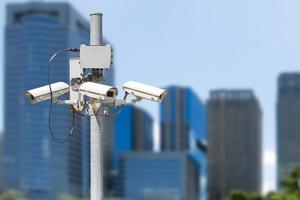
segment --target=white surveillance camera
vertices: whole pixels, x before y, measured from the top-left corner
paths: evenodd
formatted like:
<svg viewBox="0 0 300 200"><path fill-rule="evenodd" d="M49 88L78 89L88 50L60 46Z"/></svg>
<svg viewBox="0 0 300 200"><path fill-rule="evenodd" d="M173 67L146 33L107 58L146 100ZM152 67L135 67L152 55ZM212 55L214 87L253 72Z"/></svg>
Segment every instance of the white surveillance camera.
<svg viewBox="0 0 300 200"><path fill-rule="evenodd" d="M49 85L48 85L33 89L32 89L26 92L26 96L27 96L31 103L36 103L51 99L51 97ZM65 93L69 92L69 85L63 82L58 82L51 84L52 93L52 97L55 98L65 94Z"/></svg>
<svg viewBox="0 0 300 200"><path fill-rule="evenodd" d="M102 99L107 97L114 98L118 93L118 92L117 88L110 86L102 84L91 82L86 82L82 84L81 84L79 88L79 92L83 95L98 99Z"/></svg>
<svg viewBox="0 0 300 200"><path fill-rule="evenodd" d="M147 99L156 102L161 102L163 98L167 95L167 91L163 89L154 87L149 85L144 84L133 81L127 81L123 86L123 88L126 92L135 96L138 98L143 99Z"/></svg>

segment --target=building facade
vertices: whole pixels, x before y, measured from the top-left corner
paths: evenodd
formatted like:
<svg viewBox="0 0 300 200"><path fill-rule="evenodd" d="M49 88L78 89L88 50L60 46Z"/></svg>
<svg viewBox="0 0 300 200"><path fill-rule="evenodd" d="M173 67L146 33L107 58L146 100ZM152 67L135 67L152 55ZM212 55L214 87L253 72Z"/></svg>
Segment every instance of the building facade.
<svg viewBox="0 0 300 200"><path fill-rule="evenodd" d="M261 147L262 143L261 126L261 111L259 103L254 94L251 90L215 90L210 93L210 97L207 103L208 116L208 190L209 200L218 200L223 199L233 190L239 189L250 192L261 192L261 168L262 164L261 159Z"/></svg>
<svg viewBox="0 0 300 200"><path fill-rule="evenodd" d="M4 134L0 133L0 195L3 191L3 135Z"/></svg>
<svg viewBox="0 0 300 200"><path fill-rule="evenodd" d="M74 132L66 144L58 144L54 142L49 134L48 123L49 101L31 105L25 97L25 92L29 89L35 88L47 84L48 61L52 54L61 49L72 47L78 47L82 44L89 44L89 23L75 10L67 3L28 2L30 3L8 4L6 11L5 44L5 117L4 127L5 131L4 138L4 186L6 190L11 188L20 190L28 199L38 200L55 199L61 194L70 194L76 196L87 196L89 192L89 131L90 127L88 118L83 118L76 114ZM54 105L51 119L53 132L60 140L64 139L69 132L72 121L72 115L68 107L64 105ZM75 57L79 55L62 54L56 58L51 66L51 82L63 81L69 83L69 73L68 60L69 56ZM113 122L109 119L111 123L105 123L106 137L106 151L112 154L113 134ZM111 154L105 161L106 170L110 170L112 165ZM110 82L113 77L108 75Z"/></svg>
<svg viewBox="0 0 300 200"><path fill-rule="evenodd" d="M121 173L124 181L122 186L122 190L124 199L136 200L134 199L145 200L155 199L164 200L198 200L199 185L190 183L197 183L199 175L198 166L196 162L188 153L180 152L163 152L159 153L143 152L122 153L120 161Z"/></svg>
<svg viewBox="0 0 300 200"><path fill-rule="evenodd" d="M120 161L119 161L121 153L132 152L149 152L153 151L153 120L149 113L144 110L132 105L127 105L122 108L121 112L117 115L115 120L116 124L115 131L114 161L114 170L115 174L114 189L114 196L123 196L120 188L122 185L124 180L120 176L119 165Z"/></svg>
<svg viewBox="0 0 300 200"><path fill-rule="evenodd" d="M132 105L127 105L122 108L122 110L116 118L115 144L115 152L120 153L130 151L153 151L153 120L149 113L144 110Z"/></svg>
<svg viewBox="0 0 300 200"><path fill-rule="evenodd" d="M200 183L200 195L201 199L206 199L207 164L206 151L206 110L205 106L192 89L184 87L175 86L171 86L166 88L168 92L168 95L162 103L160 108L161 144L161 152L189 152L194 157L198 164L200 175L199 179Z"/></svg>
<svg viewBox="0 0 300 200"><path fill-rule="evenodd" d="M175 86L171 86L166 88L168 92L168 95L162 103L160 109L161 138L161 151L185 151L191 149L192 143L198 140L201 144L206 142L206 113L205 106L197 96L192 89L183 87Z"/></svg>
<svg viewBox="0 0 300 200"><path fill-rule="evenodd" d="M278 166L277 173L278 185L280 188L280 182L289 175L292 170L298 165L300 164L300 128L299 124L300 118L300 73L281 73L278 79L277 108L277 168Z"/></svg>

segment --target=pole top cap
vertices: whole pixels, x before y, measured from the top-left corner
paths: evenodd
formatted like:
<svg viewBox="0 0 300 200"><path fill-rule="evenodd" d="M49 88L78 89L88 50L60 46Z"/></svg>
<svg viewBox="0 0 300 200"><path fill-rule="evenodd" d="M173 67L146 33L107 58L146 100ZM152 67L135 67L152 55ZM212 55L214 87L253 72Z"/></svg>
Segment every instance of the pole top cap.
<svg viewBox="0 0 300 200"><path fill-rule="evenodd" d="M101 16L104 15L100 12L94 12L90 14L90 16L97 15Z"/></svg>

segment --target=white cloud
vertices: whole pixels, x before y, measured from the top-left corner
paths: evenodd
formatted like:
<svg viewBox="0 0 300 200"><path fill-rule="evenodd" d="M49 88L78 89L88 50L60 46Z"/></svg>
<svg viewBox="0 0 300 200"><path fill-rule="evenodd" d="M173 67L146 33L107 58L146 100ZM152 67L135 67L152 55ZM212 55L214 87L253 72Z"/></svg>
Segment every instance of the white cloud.
<svg viewBox="0 0 300 200"><path fill-rule="evenodd" d="M267 167L275 168L276 166L276 155L274 151L269 150L265 150L263 154L263 164L264 168Z"/></svg>
<svg viewBox="0 0 300 200"><path fill-rule="evenodd" d="M267 194L268 192L273 191L276 189L276 154L274 150L266 149L263 153L263 190L263 194Z"/></svg>

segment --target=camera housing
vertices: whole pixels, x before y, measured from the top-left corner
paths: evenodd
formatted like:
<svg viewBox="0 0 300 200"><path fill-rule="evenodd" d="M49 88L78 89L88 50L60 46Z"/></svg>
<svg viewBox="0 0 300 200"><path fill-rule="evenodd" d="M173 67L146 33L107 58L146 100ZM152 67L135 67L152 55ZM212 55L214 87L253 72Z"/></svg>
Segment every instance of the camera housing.
<svg viewBox="0 0 300 200"><path fill-rule="evenodd" d="M80 94L90 97L98 99L113 98L115 98L116 97L118 93L118 89L115 87L110 86L102 84L91 82L86 82L82 84L81 84L79 88L79 89Z"/></svg>
<svg viewBox="0 0 300 200"><path fill-rule="evenodd" d="M51 97L49 85L48 85L29 90L26 93L26 95L31 103L38 103L47 100L51 99ZM51 84L52 94L52 96L54 99L67 93L68 91L69 93L69 85L63 82L58 82Z"/></svg>
<svg viewBox="0 0 300 200"><path fill-rule="evenodd" d="M150 100L156 102L161 102L166 95L167 95L167 91L163 89L155 87L145 84L133 81L129 81L124 84L123 85L123 89L129 94L133 95L139 99L145 99Z"/></svg>

